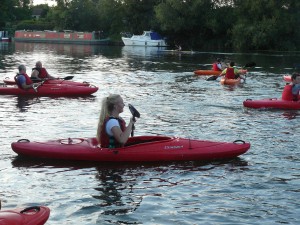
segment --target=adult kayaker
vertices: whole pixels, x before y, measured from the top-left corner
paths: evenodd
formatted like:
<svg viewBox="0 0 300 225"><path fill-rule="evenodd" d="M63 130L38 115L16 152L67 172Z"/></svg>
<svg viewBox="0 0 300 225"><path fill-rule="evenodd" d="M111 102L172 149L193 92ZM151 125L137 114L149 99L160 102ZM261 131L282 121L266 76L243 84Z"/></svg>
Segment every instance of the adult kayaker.
<svg viewBox="0 0 300 225"><path fill-rule="evenodd" d="M218 58L217 61L212 64L212 70L217 71L221 71L225 69L226 67L227 66L223 66L223 64L220 58Z"/></svg>
<svg viewBox="0 0 300 225"><path fill-rule="evenodd" d="M300 74L298 73L293 73L291 77L291 83L286 85L282 93L282 100L292 101L296 101L300 100L299 94L300 90Z"/></svg>
<svg viewBox="0 0 300 225"><path fill-rule="evenodd" d="M101 146L107 148L114 148L121 147L125 145L131 133L133 126L135 122L132 117L127 127L125 121L118 114L122 113L125 105L121 96L116 94L112 94L107 97L105 97L102 101L101 113L100 114L97 132L97 139Z"/></svg>
<svg viewBox="0 0 300 225"><path fill-rule="evenodd" d="M50 75L47 71L42 65L42 62L41 61L37 61L36 64L35 68L32 69L31 77L32 79L40 81L46 79L56 79L56 78Z"/></svg>
<svg viewBox="0 0 300 225"><path fill-rule="evenodd" d="M232 60L232 62L230 62L229 67L228 67L221 72L221 75L225 75L225 78L228 79L235 79L239 78L241 73L240 72L236 67L235 69L235 64Z"/></svg>
<svg viewBox="0 0 300 225"><path fill-rule="evenodd" d="M37 85L33 84L33 83L29 76L26 73L26 67L24 65L20 65L18 68L19 72L15 77L16 84L17 84L19 88L26 90L28 90L35 87Z"/></svg>

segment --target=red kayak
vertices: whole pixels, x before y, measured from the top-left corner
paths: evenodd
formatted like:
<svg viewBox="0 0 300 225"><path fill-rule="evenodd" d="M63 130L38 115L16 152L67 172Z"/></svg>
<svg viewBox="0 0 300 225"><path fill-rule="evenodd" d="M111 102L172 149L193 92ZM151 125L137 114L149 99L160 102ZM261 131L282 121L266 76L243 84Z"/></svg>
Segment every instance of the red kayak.
<svg viewBox="0 0 300 225"><path fill-rule="evenodd" d="M35 207L31 207L23 209L3 210L0 211L0 225L41 225L45 224L48 219L50 214L50 210L48 207L44 206L33 206Z"/></svg>
<svg viewBox="0 0 300 225"><path fill-rule="evenodd" d="M246 152L250 148L250 144L240 140L231 143L227 142L220 142L200 140L194 140L182 138L162 136L138 136L134 137L130 137L127 143L124 147L112 149L105 148L101 148L95 138L74 138L54 140L43 142L31 142L25 138L11 144L13 151L22 156L50 159L73 160L94 161L117 162L135 162L158 161L185 161L226 159L236 157Z"/></svg>
<svg viewBox="0 0 300 225"><path fill-rule="evenodd" d="M32 89L26 90L21 89L16 86L4 86L0 87L0 95L21 95L42 96L55 96L59 97L70 96L84 96L94 94L98 89L99 88L92 85L88 86L60 85L62 84L51 85L43 84L37 88L37 92Z"/></svg>
<svg viewBox="0 0 300 225"><path fill-rule="evenodd" d="M61 79L53 79L49 80L45 80L44 83L45 84L61 84L68 85L83 86L87 86L91 85L87 82L77 82ZM9 85L16 85L16 82L13 80L9 79L5 79L3 80L4 84Z"/></svg>
<svg viewBox="0 0 300 225"><path fill-rule="evenodd" d="M265 108L282 109L295 110L299 110L300 108L300 100L298 101L288 101L280 99L274 98L269 98L267 99L257 100L247 99L247 100L243 102L244 107L253 108L257 109L260 108Z"/></svg>

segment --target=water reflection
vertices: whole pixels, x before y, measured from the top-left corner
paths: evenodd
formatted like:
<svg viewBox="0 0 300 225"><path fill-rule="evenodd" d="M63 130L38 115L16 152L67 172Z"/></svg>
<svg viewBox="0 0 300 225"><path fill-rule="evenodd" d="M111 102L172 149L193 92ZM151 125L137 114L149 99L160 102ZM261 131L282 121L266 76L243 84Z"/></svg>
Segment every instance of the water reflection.
<svg viewBox="0 0 300 225"><path fill-rule="evenodd" d="M17 96L17 102L16 107L18 108L20 112L25 112L29 110L27 109L29 109L31 105L38 103L40 103L41 102L39 98L38 97L26 96Z"/></svg>

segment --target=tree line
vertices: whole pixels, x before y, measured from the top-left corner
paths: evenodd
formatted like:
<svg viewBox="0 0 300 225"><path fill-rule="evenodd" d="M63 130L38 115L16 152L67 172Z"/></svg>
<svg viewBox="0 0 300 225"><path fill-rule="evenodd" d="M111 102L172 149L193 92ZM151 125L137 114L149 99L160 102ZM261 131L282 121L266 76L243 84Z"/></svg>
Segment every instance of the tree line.
<svg viewBox="0 0 300 225"><path fill-rule="evenodd" d="M32 0L2 0L0 7L0 30L8 29L12 32L23 29L30 30L65 30L88 31L101 31L108 37L115 41L121 41L121 32L129 32L133 34L140 34L145 30L155 30L165 37L170 45L181 45L183 49L230 49L238 51L259 50L300 51L300 0L294 0L54 0L57 6L51 7L44 5L32 6ZM32 11L38 8L43 8L43 13L39 20L32 18Z"/></svg>

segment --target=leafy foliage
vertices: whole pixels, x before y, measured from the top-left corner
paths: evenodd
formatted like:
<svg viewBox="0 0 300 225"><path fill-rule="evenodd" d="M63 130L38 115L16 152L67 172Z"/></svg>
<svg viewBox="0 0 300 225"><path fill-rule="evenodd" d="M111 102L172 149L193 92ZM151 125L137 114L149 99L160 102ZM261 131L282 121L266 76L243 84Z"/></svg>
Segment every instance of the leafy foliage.
<svg viewBox="0 0 300 225"><path fill-rule="evenodd" d="M196 49L210 49L214 50L228 48L241 51L246 50L300 50L300 33L299 24L300 0L294 0L56 0L56 6L50 8L46 5L32 6L32 0L1 0L0 9L0 29L53 29L58 30L101 31L115 40L120 41L120 32L130 32L134 34L140 34L145 30L155 30L168 38L169 44L180 44L183 48ZM37 20L31 19L31 13L34 8L44 8L42 19Z"/></svg>

